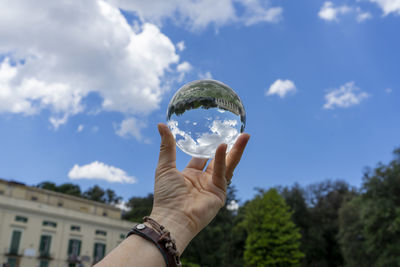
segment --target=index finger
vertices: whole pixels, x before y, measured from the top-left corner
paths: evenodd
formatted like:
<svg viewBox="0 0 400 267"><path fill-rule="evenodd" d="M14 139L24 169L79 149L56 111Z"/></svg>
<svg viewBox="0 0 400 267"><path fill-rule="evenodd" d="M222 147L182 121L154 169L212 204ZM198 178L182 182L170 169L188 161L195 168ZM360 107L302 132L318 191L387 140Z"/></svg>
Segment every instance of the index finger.
<svg viewBox="0 0 400 267"><path fill-rule="evenodd" d="M228 154L226 158L227 163L226 164L226 177L228 181L232 178L234 170L240 161L242 155L250 137L250 135L246 133L240 135L235 143L235 144Z"/></svg>
<svg viewBox="0 0 400 267"><path fill-rule="evenodd" d="M239 136L234 145L226 157L226 177L229 181L232 178L234 170L240 161L242 155L249 139L250 135L246 133L244 133ZM213 172L214 164L214 160L215 162L214 158L209 164L206 169L206 172L211 174Z"/></svg>

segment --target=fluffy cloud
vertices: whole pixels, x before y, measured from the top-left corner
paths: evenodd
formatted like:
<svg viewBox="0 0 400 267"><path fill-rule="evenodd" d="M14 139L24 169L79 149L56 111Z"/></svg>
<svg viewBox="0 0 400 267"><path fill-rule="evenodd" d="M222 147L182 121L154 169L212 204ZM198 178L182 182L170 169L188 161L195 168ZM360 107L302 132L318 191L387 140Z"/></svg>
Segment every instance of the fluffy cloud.
<svg viewBox="0 0 400 267"><path fill-rule="evenodd" d="M68 174L69 178L74 180L79 179L93 179L104 180L113 183L134 183L137 181L135 177L127 175L127 173L123 170L106 164L98 161L95 161L89 164L80 166L75 164Z"/></svg>
<svg viewBox="0 0 400 267"><path fill-rule="evenodd" d="M288 80L284 80L278 79L271 85L269 89L266 93L266 96L274 95L274 94L278 95L282 98L283 98L289 93L295 93L296 91L297 90L295 85L292 81Z"/></svg>
<svg viewBox="0 0 400 267"><path fill-rule="evenodd" d="M375 3L381 8L385 16L391 13L393 13L399 15L400 15L400 0L370 0L370 2Z"/></svg>
<svg viewBox="0 0 400 267"><path fill-rule="evenodd" d="M8 112L32 115L46 109L52 111L50 121L55 128L67 121L68 117L84 110L82 100L90 93L96 93L103 98L102 109L130 114L147 114L157 109L165 88L162 82L166 73L171 71L170 65L179 64L179 57L171 40L161 32L157 26L144 22L136 33L117 8L103 1L92 0L80 2L60 1L43 1L39 4L31 1L0 1L0 54L6 57L0 64L0 113Z"/></svg>
<svg viewBox="0 0 400 267"><path fill-rule="evenodd" d="M184 41L181 41L177 43L176 46L177 47L179 51L181 51L185 50L186 46L185 48L185 44Z"/></svg>
<svg viewBox="0 0 400 267"><path fill-rule="evenodd" d="M339 17L346 14L351 14L356 17L355 18L357 22L362 22L368 19L372 18L372 17L371 13L363 11L360 7L353 7L345 5L337 6L335 6L332 2L328 1L326 3L325 1L318 14L318 16L322 19L328 21L339 21Z"/></svg>
<svg viewBox="0 0 400 267"><path fill-rule="evenodd" d="M177 141L178 146L184 151L191 153L192 156L202 158L206 157L211 158L214 156L217 146L222 143L229 144L227 149L229 152L240 133L238 123L236 120L220 120L215 117L210 119L203 127L208 128L208 132L204 132L199 135L192 135L189 133L184 131L182 125L179 125L179 121L172 120L168 121L168 125ZM188 121L184 123L192 123L196 126L197 122Z"/></svg>
<svg viewBox="0 0 400 267"><path fill-rule="evenodd" d="M341 15L348 13L351 11L351 8L345 5L335 7L333 3L329 1L328 1L324 3L319 12L318 15L321 19L329 21L336 21L338 20L338 16Z"/></svg>
<svg viewBox="0 0 400 267"><path fill-rule="evenodd" d="M326 102L323 107L325 109L333 109L337 107L345 108L359 104L370 95L360 90L360 88L356 87L354 82L349 82L337 89L334 89L327 93L325 97Z"/></svg>
<svg viewBox="0 0 400 267"><path fill-rule="evenodd" d="M145 116L158 108L164 94L172 80L179 82L192 67L189 62L180 63L178 52L186 49L183 40L175 45L160 31L161 20L172 19L177 23L193 29L203 28L211 24L217 27L233 22L249 25L262 22L276 22L281 18L282 8L272 7L269 1L263 2L259 0L198 0L182 1L178 0L162 1L93 0L73 2L65 0L55 1L4 0L0 2L0 113L13 113L27 115L37 114L44 110L48 110L50 115L49 121L56 128L68 121L69 117L85 111L84 100L89 94L96 94L102 98L102 104L97 110L121 112L128 116ZM133 21L130 26L119 9L136 13L141 21Z"/></svg>
<svg viewBox="0 0 400 267"><path fill-rule="evenodd" d="M276 22L280 20L282 15L282 7L270 7L270 1L252 0L190 0L186 1L176 0L171 0L167 1L163 0L143 1L121 0L113 0L114 3L125 10L132 11L138 15L144 21L150 21L160 26L163 20L168 19L173 19L177 24L186 26L192 29L200 29L212 24L218 27L222 26L228 23L235 22L243 23L247 25L263 22ZM238 11L241 10L240 15Z"/></svg>
<svg viewBox="0 0 400 267"><path fill-rule="evenodd" d="M121 123L116 129L116 134L122 137L126 138L133 137L137 139L138 141L142 141L143 137L141 133L141 130L146 127L145 123L133 117L123 120Z"/></svg>

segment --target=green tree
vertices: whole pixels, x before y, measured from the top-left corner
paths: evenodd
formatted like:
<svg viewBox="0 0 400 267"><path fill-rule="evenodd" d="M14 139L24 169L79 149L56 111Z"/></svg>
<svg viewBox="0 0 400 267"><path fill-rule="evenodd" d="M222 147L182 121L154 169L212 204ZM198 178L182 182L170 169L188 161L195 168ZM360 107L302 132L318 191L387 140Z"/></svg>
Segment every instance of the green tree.
<svg viewBox="0 0 400 267"><path fill-rule="evenodd" d="M346 203L342 206L339 212L339 229L340 229L338 237L341 247L343 257L345 261L345 266L353 267L360 266L371 266L372 259L369 254L366 250L364 232L364 226L361 217L362 210L365 206L361 196L359 196Z"/></svg>
<svg viewBox="0 0 400 267"><path fill-rule="evenodd" d="M245 217L242 223L247 233L246 245L244 255L245 266L300 266L300 261L305 256L299 249L301 236L298 229L291 219L291 213L288 206L285 202L284 198L280 195L276 189L271 189L266 192L261 192L251 201L247 205L245 212Z"/></svg>
<svg viewBox="0 0 400 267"><path fill-rule="evenodd" d="M189 262L196 263L201 267L228 266L226 267L244 266L240 263L242 258L242 254L240 254L234 249L233 244L235 234L232 230L235 224L235 215L236 211L229 208L229 204L233 201L238 202L236 195L236 189L232 186L228 187L226 204L219 212L212 222L196 236L185 250L182 258Z"/></svg>
<svg viewBox="0 0 400 267"><path fill-rule="evenodd" d="M143 217L146 216L150 215L152 209L153 203L153 194L149 194L145 197L134 197L130 198L127 204L127 205L130 209L129 211L125 212L122 216L123 219L135 222L141 222Z"/></svg>
<svg viewBox="0 0 400 267"><path fill-rule="evenodd" d="M350 198L356 194L355 190L342 180L332 181L328 180L320 183L313 184L304 188L297 184L291 187L285 187L280 191L293 212L292 217L293 221L299 228L302 236L300 249L306 256L302 261L302 266L316 266L320 267L343 266L343 258L338 240L339 226L338 215L340 207Z"/></svg>
<svg viewBox="0 0 400 267"><path fill-rule="evenodd" d="M81 189L80 189L79 185L74 184L70 183L66 183L59 185L57 188L57 192L58 192L75 196L80 197L82 197Z"/></svg>
<svg viewBox="0 0 400 267"><path fill-rule="evenodd" d="M44 181L44 182L39 183L36 187L47 190L53 191L57 191L58 188L56 184L52 182L48 181Z"/></svg>
<svg viewBox="0 0 400 267"><path fill-rule="evenodd" d="M114 190L108 189L105 192L105 203L113 205L121 203L122 197L118 196L117 195Z"/></svg>
<svg viewBox="0 0 400 267"><path fill-rule="evenodd" d="M105 203L106 201L105 195L105 191L97 185L93 185L95 186L89 188L83 193L83 197L87 199L99 202Z"/></svg>
<svg viewBox="0 0 400 267"><path fill-rule="evenodd" d="M361 196L354 199L341 209L341 227L339 236L347 266L360 266L356 263L358 257L367 259L369 264L364 266L398 266L400 261L400 149L394 150L394 159L387 165L380 164L373 170L367 170L364 176Z"/></svg>

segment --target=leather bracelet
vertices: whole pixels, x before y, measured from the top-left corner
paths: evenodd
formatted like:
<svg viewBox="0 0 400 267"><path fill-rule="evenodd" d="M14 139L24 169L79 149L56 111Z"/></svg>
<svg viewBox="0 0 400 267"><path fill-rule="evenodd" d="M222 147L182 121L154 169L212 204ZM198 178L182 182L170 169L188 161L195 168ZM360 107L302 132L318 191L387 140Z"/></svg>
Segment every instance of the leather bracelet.
<svg viewBox="0 0 400 267"><path fill-rule="evenodd" d="M156 245L163 257L166 263L166 267L181 267L182 265L180 261L179 254L177 251L176 246L174 240L171 239L170 234L162 225L160 225L152 219L148 217L144 217L144 221L149 222L151 226L155 228L155 230L149 227L144 224L137 224L127 233L125 238L128 238L130 235L135 234L140 236Z"/></svg>

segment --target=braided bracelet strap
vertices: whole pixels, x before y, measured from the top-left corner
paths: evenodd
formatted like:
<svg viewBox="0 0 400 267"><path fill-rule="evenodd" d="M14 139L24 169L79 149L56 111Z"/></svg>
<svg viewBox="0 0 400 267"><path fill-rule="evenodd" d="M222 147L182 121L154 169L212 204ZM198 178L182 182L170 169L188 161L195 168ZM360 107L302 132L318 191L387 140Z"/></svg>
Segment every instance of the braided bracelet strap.
<svg viewBox="0 0 400 267"><path fill-rule="evenodd" d="M159 224L154 220L147 216L143 218L144 222L148 222L153 228L147 226L143 224L138 224L134 227L127 233L126 238L133 234L136 234L155 244L160 251L166 263L167 267L181 267L182 265L180 261L179 253L176 247L175 240L171 239L170 233L165 227Z"/></svg>

